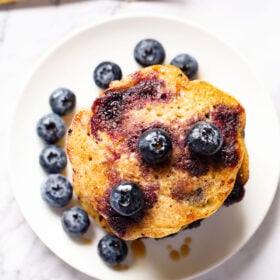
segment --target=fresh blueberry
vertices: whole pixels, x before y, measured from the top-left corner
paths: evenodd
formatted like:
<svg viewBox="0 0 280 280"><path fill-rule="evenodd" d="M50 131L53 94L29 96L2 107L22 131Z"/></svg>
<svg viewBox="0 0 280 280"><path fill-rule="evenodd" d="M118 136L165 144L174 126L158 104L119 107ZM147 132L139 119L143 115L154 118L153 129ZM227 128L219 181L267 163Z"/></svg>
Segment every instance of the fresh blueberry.
<svg viewBox="0 0 280 280"><path fill-rule="evenodd" d="M110 204L113 209L121 215L124 216L131 216L135 214L140 211L143 207L144 203L144 195L142 191L137 184L130 182L121 182L116 185L115 185L111 191L110 196Z"/></svg>
<svg viewBox="0 0 280 280"><path fill-rule="evenodd" d="M99 255L101 258L107 265L112 266L116 265L122 262L126 257L128 253L128 248L126 243L121 239L111 234L107 234L101 239L100 240L98 244L98 251Z"/></svg>
<svg viewBox="0 0 280 280"><path fill-rule="evenodd" d="M162 129L156 128L154 129L150 129L143 132L141 136L138 144L139 150L142 157L146 162L152 165L161 164L159 163L167 162L170 158L172 151L172 143L170 138L167 132Z"/></svg>
<svg viewBox="0 0 280 280"><path fill-rule="evenodd" d="M76 97L74 93L68 89L66 88L57 88L50 96L49 101L51 108L53 112L59 115L65 115L69 113L74 109L76 102Z"/></svg>
<svg viewBox="0 0 280 280"><path fill-rule="evenodd" d="M140 65L145 67L157 64L162 64L165 58L165 51L162 45L157 41L153 39L143 39L135 46L134 53L134 57L135 59Z"/></svg>
<svg viewBox="0 0 280 280"><path fill-rule="evenodd" d="M51 206L57 208L63 207L67 205L70 201L72 197L73 192L71 183L67 180L67 178L62 175L58 174L52 174L48 176L48 177L45 181L41 186L41 195L44 201L48 203Z"/></svg>
<svg viewBox="0 0 280 280"><path fill-rule="evenodd" d="M69 235L78 237L79 236L83 235L88 229L90 225L90 222L88 214L81 208L77 207L73 207L63 212L62 219L62 224L63 228Z"/></svg>
<svg viewBox="0 0 280 280"><path fill-rule="evenodd" d="M58 146L54 145L50 145L46 147L45 147L40 154L39 159L40 164L44 170L48 173L58 173L64 169L66 167L67 163L67 157L65 152L64 149Z"/></svg>
<svg viewBox="0 0 280 280"><path fill-rule="evenodd" d="M223 142L223 138L221 133L219 129L213 124L208 122L201 121L192 126L189 133L187 137L187 144L192 152L204 155L212 155L219 151L221 147Z"/></svg>
<svg viewBox="0 0 280 280"><path fill-rule="evenodd" d="M112 62L111 62L106 61L101 63L95 68L93 76L95 81L96 85L103 89L105 89L109 87L110 82L116 80L120 80L122 77L122 72L120 67L116 64Z"/></svg>
<svg viewBox="0 0 280 280"><path fill-rule="evenodd" d="M170 64L176 66L181 69L184 73L190 80L194 79L197 75L198 69L198 64L196 59L188 54L183 53L185 54L180 54L173 58Z"/></svg>
<svg viewBox="0 0 280 280"><path fill-rule="evenodd" d="M38 122L37 125L37 133L39 137L43 139L46 143L51 144L53 144L60 140L64 135L66 130L66 126L64 121L59 115L52 113L42 117Z"/></svg>

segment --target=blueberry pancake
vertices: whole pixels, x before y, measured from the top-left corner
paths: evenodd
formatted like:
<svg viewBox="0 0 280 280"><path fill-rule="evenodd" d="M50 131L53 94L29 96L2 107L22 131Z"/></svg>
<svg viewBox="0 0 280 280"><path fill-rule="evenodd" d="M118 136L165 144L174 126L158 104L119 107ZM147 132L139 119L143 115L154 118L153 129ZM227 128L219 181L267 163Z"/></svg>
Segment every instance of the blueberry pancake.
<svg viewBox="0 0 280 280"><path fill-rule="evenodd" d="M177 67L169 65L155 65L141 70L119 81L112 82L107 90L103 90L90 108L81 110L75 115L68 133L67 151L73 170L73 187L85 210L101 225L122 239L131 240L142 237L159 238L176 233L197 220L204 219L219 209L228 197L228 205L239 199L236 195L229 199L236 186L244 193L243 186L249 177L248 164L248 157L244 140L245 110L237 100L206 82L198 80L190 81Z"/></svg>

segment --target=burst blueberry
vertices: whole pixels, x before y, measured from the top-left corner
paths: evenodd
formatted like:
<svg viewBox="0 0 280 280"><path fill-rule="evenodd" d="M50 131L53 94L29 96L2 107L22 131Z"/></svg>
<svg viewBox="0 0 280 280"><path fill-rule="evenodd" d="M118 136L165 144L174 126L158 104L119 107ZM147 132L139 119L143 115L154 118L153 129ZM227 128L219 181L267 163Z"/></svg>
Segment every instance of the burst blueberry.
<svg viewBox="0 0 280 280"><path fill-rule="evenodd" d="M128 252L128 248L126 243L122 240L114 235L110 234L106 234L102 239L101 238L98 244L98 251L99 255L101 258L107 265L112 266L116 265L122 262L127 256Z"/></svg>
<svg viewBox="0 0 280 280"><path fill-rule="evenodd" d="M52 93L49 98L49 102L52 110L55 113L59 115L65 115L69 113L74 109L76 102L76 97L74 93L70 90L66 88L59 88L52 92Z"/></svg>
<svg viewBox="0 0 280 280"><path fill-rule="evenodd" d="M53 144L59 141L64 135L66 130L66 126L64 120L58 115L54 113L52 113L44 116L39 120L36 127L38 136L42 139L47 143L49 144Z"/></svg>
<svg viewBox="0 0 280 280"><path fill-rule="evenodd" d="M58 173L64 169L66 167L67 163L67 157L65 152L64 149L58 146L54 145L49 145L42 150L39 157L39 162L43 169L48 173Z"/></svg>
<svg viewBox="0 0 280 280"><path fill-rule="evenodd" d="M220 150L221 147L223 142L223 138L221 133L219 129L214 124L207 122L201 121L192 126L189 133L187 137L187 144L192 152L199 154L208 156L212 155L216 153Z"/></svg>
<svg viewBox="0 0 280 280"><path fill-rule="evenodd" d="M97 86L104 89L108 88L110 83L111 82L115 80L120 80L122 77L122 72L120 67L115 63L107 61L100 63L95 69L93 75L94 80Z"/></svg>
<svg viewBox="0 0 280 280"><path fill-rule="evenodd" d="M82 235L85 234L88 229L90 225L90 220L88 214L81 208L75 206L63 212L62 219L61 218L63 228L65 232L72 236L76 236L77 237Z"/></svg>
<svg viewBox="0 0 280 280"><path fill-rule="evenodd" d="M70 201L72 197L73 192L71 183L69 182L65 176L58 174L52 174L48 176L48 177L43 183L41 186L41 194L42 198L46 203L52 207L58 208L66 206Z"/></svg>
<svg viewBox="0 0 280 280"><path fill-rule="evenodd" d="M181 69L184 73L190 80L194 79L197 75L198 69L198 63L196 59L192 56L188 54L183 53L178 55L171 60L170 64L176 66Z"/></svg>
<svg viewBox="0 0 280 280"><path fill-rule="evenodd" d="M169 135L165 130L157 128L153 129L151 129L144 131L140 137L138 145L141 156L146 162L152 165L154 165L168 162L170 158L172 151L172 143Z"/></svg>
<svg viewBox="0 0 280 280"><path fill-rule="evenodd" d="M161 43L156 40L152 39L143 39L135 46L134 53L134 57L135 59L140 65L145 67L157 64L162 64L165 58L165 51Z"/></svg>
<svg viewBox="0 0 280 280"><path fill-rule="evenodd" d="M112 188L110 195L110 204L113 209L118 213L123 216L131 216L137 213L142 210L144 203L144 195L140 187L136 184L132 182L120 182Z"/></svg>
<svg viewBox="0 0 280 280"><path fill-rule="evenodd" d="M238 183L239 182L235 182L234 188L233 189L229 195L224 202L224 205L228 207L229 206L235 203L240 202L243 198L245 194L245 189L243 185Z"/></svg>

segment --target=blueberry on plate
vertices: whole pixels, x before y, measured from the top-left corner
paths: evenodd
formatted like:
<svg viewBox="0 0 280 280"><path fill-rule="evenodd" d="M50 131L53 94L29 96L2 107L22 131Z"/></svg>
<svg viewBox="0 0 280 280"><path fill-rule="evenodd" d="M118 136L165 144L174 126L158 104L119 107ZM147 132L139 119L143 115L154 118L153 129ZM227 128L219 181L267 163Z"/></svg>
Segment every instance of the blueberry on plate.
<svg viewBox="0 0 280 280"><path fill-rule="evenodd" d="M59 88L52 92L52 93L49 98L49 103L53 112L59 115L65 115L69 113L74 109L76 102L76 97L74 93L68 89L66 88Z"/></svg>
<svg viewBox="0 0 280 280"><path fill-rule="evenodd" d="M137 43L137 44L134 49L134 57L135 59L140 65L145 67L157 64L162 64L165 58L165 51L161 43L160 44L157 40L151 39L144 39Z"/></svg>
<svg viewBox="0 0 280 280"><path fill-rule="evenodd" d="M126 243L121 239L111 234L107 234L101 239L100 240L98 244L98 251L99 255L101 258L107 265L112 266L116 265L122 262L126 257L128 253L128 248Z"/></svg>
<svg viewBox="0 0 280 280"><path fill-rule="evenodd" d="M176 66L182 70L185 75L191 80L195 78L197 76L198 68L198 63L196 59L190 55L188 54L183 53L178 55L174 58L171 60L170 64Z"/></svg>
<svg viewBox="0 0 280 280"><path fill-rule="evenodd" d="M125 181L119 183L112 188L110 195L110 204L113 209L118 213L123 216L131 216L142 210L144 203L144 195L142 191L137 184L130 182L125 182Z"/></svg>
<svg viewBox="0 0 280 280"><path fill-rule="evenodd" d="M65 152L64 149L58 146L54 145L49 145L42 150L39 157L39 162L42 168L48 173L58 173L64 169L66 167L67 163L67 157Z"/></svg>
<svg viewBox="0 0 280 280"><path fill-rule="evenodd" d="M100 63L95 69L93 75L94 80L97 86L98 86L103 89L105 89L109 87L110 82L114 81L115 80L120 80L122 77L122 72L120 67L116 64L112 62L107 61Z"/></svg>
<svg viewBox="0 0 280 280"><path fill-rule="evenodd" d="M64 120L58 115L54 113L52 113L44 116L39 120L36 127L38 136L42 139L47 143L49 144L53 144L59 141L64 135L66 130L66 126Z"/></svg>
<svg viewBox="0 0 280 280"><path fill-rule="evenodd" d="M140 137L138 145L141 156L146 162L152 165L160 164L161 163L166 162L169 160L172 153L172 143L170 138L167 132L162 129L156 128L152 129L149 129L143 132Z"/></svg>
<svg viewBox="0 0 280 280"><path fill-rule="evenodd" d="M197 123L192 126L189 133L187 137L187 144L192 152L204 155L212 155L216 153L220 150L221 147L223 142L223 138L221 132L214 124L207 122L202 121Z"/></svg>
<svg viewBox="0 0 280 280"><path fill-rule="evenodd" d="M70 201L72 198L73 191L71 183L69 182L65 176L58 174L52 174L48 176L48 177L43 183L41 186L41 193L42 199L46 202L52 207L58 208L66 206Z"/></svg>
<svg viewBox="0 0 280 280"><path fill-rule="evenodd" d="M90 220L88 214L81 208L75 206L63 212L62 219L61 218L63 228L69 235L77 237L83 235L88 229L90 225Z"/></svg>

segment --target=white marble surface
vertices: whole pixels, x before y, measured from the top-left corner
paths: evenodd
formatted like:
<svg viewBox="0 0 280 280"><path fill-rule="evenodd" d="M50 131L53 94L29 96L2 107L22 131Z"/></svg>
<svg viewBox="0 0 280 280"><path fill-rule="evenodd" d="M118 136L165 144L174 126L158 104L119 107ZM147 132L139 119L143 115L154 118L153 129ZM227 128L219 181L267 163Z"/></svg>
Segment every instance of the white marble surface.
<svg viewBox="0 0 280 280"><path fill-rule="evenodd" d="M1 141L0 150L1 159L0 178L0 279L7 280L72 280L76 279L83 280L93 279L68 266L50 251L35 235L29 227L21 213L13 196L9 182L7 161L8 125L15 99L33 67L46 51L64 36L69 34L74 30L86 25L95 20L117 14L130 13L157 13L171 15L190 20L204 26L241 52L254 68L259 78L263 82L274 102L280 117L280 35L279 31L280 21L280 2L276 0L234 0L228 1L220 0L128 1L86 1L26 0L27 3L0 6L0 92L1 100L0 121L0 137ZM280 279L280 256L279 252L280 244L280 194L278 190L270 211L259 229L249 242L234 256L221 266L198 278L198 280L217 280L222 279L237 280L247 280Z"/></svg>

